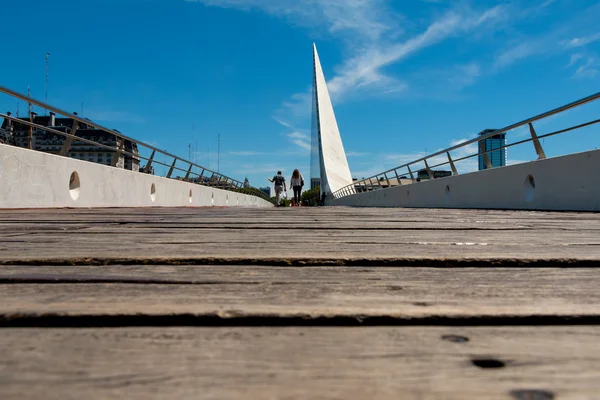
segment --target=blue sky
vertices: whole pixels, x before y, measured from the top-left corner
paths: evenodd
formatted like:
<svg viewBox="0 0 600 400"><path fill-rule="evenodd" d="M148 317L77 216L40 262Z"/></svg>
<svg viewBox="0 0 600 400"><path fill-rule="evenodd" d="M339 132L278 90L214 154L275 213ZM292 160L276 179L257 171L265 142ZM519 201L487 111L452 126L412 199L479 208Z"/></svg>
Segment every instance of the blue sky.
<svg viewBox="0 0 600 400"><path fill-rule="evenodd" d="M45 55L50 52L48 101L60 108L79 112L96 121L186 158L192 145L192 157L201 164L217 170L217 137L221 136L219 171L238 179L248 176L253 186L264 186L278 168L288 175L295 167L309 177L310 89L312 78L312 42L317 45L353 176L368 176L475 136L484 128L499 128L596 92L600 86L600 3L586 0L471 1L419 0L94 0L12 1L3 4L2 36L4 40L4 62L0 63L0 84L25 93L29 84L33 97L44 99ZM594 127L543 141L548 156L599 147L600 138ZM537 125L539 134L595 118L600 103L594 103ZM527 161L536 157L532 145L509 149L509 163ZM17 103L0 95L2 111L16 111ZM521 140L527 131L510 132L509 141ZM458 165L463 172L474 168L475 160Z"/></svg>

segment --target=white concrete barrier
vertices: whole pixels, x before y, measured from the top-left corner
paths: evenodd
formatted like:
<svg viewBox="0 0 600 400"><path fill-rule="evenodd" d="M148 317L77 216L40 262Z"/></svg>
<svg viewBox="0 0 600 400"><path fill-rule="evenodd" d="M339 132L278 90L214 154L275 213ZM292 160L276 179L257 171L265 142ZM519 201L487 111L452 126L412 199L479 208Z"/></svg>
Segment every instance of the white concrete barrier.
<svg viewBox="0 0 600 400"><path fill-rule="evenodd" d="M43 208L66 207L189 207L193 206L272 207L270 202L257 197L229 191L112 167L7 145L0 144L0 208Z"/></svg>
<svg viewBox="0 0 600 400"><path fill-rule="evenodd" d="M328 205L366 207L398 207L463 208L541 210L586 211L600 211L600 150L589 151L504 167L497 168L400 186L360 193L329 201Z"/></svg>

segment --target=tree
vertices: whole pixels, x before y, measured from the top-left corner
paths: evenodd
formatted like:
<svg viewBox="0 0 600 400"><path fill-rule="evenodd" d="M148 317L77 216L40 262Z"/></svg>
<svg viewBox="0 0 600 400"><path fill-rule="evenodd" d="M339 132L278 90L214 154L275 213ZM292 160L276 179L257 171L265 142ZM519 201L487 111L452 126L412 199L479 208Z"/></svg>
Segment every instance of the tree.
<svg viewBox="0 0 600 400"><path fill-rule="evenodd" d="M317 187L311 190L306 191L302 193L301 200L303 205L315 206L319 204L320 198L320 186L317 186Z"/></svg>

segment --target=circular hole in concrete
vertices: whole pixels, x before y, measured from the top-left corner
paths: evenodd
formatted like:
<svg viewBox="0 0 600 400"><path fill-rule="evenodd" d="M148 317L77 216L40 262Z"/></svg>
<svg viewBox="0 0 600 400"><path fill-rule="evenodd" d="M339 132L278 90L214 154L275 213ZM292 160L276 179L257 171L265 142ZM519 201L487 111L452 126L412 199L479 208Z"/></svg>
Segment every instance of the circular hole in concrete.
<svg viewBox="0 0 600 400"><path fill-rule="evenodd" d="M473 365L483 369L496 369L505 367L506 364L502 361L497 359L487 358L478 358L476 359L472 359L471 362Z"/></svg>
<svg viewBox="0 0 600 400"><path fill-rule="evenodd" d="M528 175L525 180L523 185L524 189L524 198L527 203L532 202L534 198L536 185L535 184L535 180L533 176L532 175Z"/></svg>
<svg viewBox="0 0 600 400"><path fill-rule="evenodd" d="M449 204L451 200L451 196L450 189L449 185L446 185L445 190L445 195L444 200L446 205L448 205Z"/></svg>
<svg viewBox="0 0 600 400"><path fill-rule="evenodd" d="M155 202L156 198L156 187L154 183L152 183L150 193L151 201L154 202Z"/></svg>
<svg viewBox="0 0 600 400"><path fill-rule="evenodd" d="M74 170L70 176L69 183L69 189L71 198L75 201L79 198L80 192L80 179L78 173Z"/></svg>
<svg viewBox="0 0 600 400"><path fill-rule="evenodd" d="M509 393L515 400L552 400L555 398L554 393L546 390L525 389L523 390L514 390Z"/></svg>
<svg viewBox="0 0 600 400"><path fill-rule="evenodd" d="M465 336L449 334L447 335L442 335L441 338L443 340L449 341L455 343L465 343L469 341L469 338Z"/></svg>
<svg viewBox="0 0 600 400"><path fill-rule="evenodd" d="M188 199L189 203L192 203L193 198L193 194L191 189L189 190Z"/></svg>

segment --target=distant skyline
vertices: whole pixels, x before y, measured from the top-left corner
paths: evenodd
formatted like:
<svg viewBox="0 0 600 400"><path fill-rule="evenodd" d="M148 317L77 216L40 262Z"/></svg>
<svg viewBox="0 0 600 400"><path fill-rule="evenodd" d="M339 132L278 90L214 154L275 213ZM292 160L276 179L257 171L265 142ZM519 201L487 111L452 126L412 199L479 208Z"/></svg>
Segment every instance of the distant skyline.
<svg viewBox="0 0 600 400"><path fill-rule="evenodd" d="M184 158L188 158L191 144L196 162L216 170L218 139L221 135L220 172L242 181L247 176L254 187L269 186L268 179L281 169L287 177L297 167L307 179L310 175L310 127L313 41L317 45L353 177L362 178L477 136L485 128L500 128L600 90L600 4L589 0L473 1L419 0L124 0L52 1L31 0L3 5L4 61L0 66L0 84L26 94L28 85L34 98L44 100L46 88L46 58L48 53L48 103L77 113ZM548 156L596 148L600 143L596 126L543 141ZM538 124L538 135L597 117L598 102ZM508 151L508 164L535 159L533 146L524 145ZM18 104L1 94L0 110L16 112ZM477 169L477 156L456 166L463 172ZM507 134L508 143L527 137L527 130ZM25 114L28 106L21 101L20 112ZM472 145L462 153L476 150Z"/></svg>

